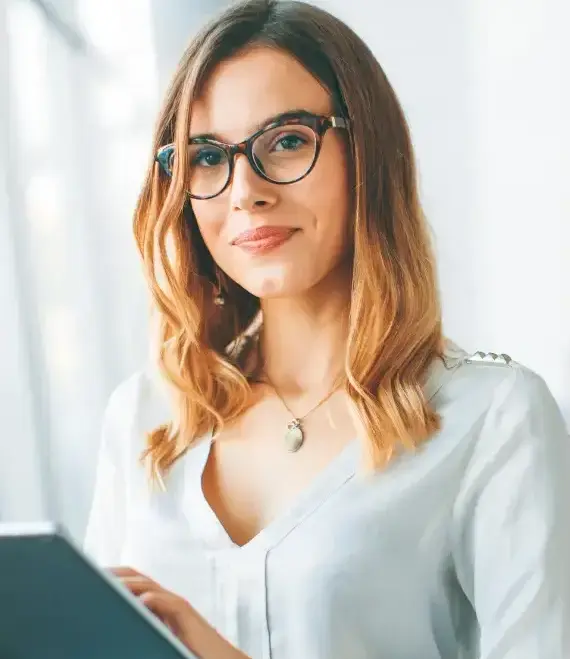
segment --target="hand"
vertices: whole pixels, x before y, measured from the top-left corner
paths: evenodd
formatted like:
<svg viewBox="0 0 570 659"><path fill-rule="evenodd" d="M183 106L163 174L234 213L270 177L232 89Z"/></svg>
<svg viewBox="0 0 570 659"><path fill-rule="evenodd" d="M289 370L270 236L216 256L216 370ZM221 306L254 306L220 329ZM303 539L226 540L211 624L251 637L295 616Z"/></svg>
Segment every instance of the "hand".
<svg viewBox="0 0 570 659"><path fill-rule="evenodd" d="M151 579L133 569L126 567L111 568L112 573L155 615L172 631L187 648L203 659L247 659L247 657L220 635L214 628L209 625L187 601L162 587Z"/></svg>

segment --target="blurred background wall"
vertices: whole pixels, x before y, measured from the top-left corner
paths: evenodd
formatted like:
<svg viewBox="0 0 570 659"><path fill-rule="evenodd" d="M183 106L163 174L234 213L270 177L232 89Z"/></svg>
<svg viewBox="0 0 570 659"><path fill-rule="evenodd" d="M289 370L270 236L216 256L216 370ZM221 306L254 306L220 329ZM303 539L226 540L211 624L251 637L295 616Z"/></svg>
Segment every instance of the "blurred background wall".
<svg viewBox="0 0 570 659"><path fill-rule="evenodd" d="M165 87L187 40L206 18L228 2L217 0L0 0L0 423L0 518L58 517L78 539L83 534L90 501L102 411L112 389L147 358L147 298L131 233L132 211L148 160L154 120ZM348 23L372 46L398 93L410 122L419 162L422 194L437 245L447 334L469 350L505 352L543 374L570 421L570 131L569 44L566 33L570 12L568 0L376 0L316 0Z"/></svg>

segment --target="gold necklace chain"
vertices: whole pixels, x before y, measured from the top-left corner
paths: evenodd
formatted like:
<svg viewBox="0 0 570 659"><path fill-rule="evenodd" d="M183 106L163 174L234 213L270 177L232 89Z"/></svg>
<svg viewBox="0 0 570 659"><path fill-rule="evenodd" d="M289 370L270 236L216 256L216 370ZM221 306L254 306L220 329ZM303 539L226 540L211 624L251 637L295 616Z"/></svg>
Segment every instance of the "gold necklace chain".
<svg viewBox="0 0 570 659"><path fill-rule="evenodd" d="M252 338L256 341L257 363L252 376L254 381L263 382L264 379L271 387L289 414L291 414L292 419L287 425L287 429L284 436L285 445L290 452L296 452L303 446L305 439L305 435L303 427L303 423L307 417L319 408L330 399L337 390L343 385L341 381L329 391L329 393L320 400L302 416L296 416L290 408L276 386L272 382L265 369L260 349L261 344L259 331Z"/></svg>
<svg viewBox="0 0 570 659"><path fill-rule="evenodd" d="M329 400L336 391L340 388L340 384L336 385L333 389L314 406L302 416L296 416L287 404L283 397L279 392L266 373L265 377L267 381L273 389L285 408L293 418L287 425L287 429L285 433L284 439L287 449L291 452L296 452L304 445L305 437L303 423L307 417Z"/></svg>

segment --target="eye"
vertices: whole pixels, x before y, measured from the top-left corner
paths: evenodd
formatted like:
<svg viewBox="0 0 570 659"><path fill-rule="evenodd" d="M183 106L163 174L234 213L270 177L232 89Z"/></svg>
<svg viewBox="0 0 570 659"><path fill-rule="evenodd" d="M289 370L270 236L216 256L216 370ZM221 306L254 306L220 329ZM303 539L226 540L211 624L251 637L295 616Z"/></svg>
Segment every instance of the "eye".
<svg viewBox="0 0 570 659"><path fill-rule="evenodd" d="M219 166L225 163L226 159L226 155L224 151L215 147L208 146L197 149L193 154L191 158L191 165L194 167L202 167L209 168Z"/></svg>
<svg viewBox="0 0 570 659"><path fill-rule="evenodd" d="M278 151L294 151L307 144L307 139L300 135L296 133L290 133L282 136L275 141L273 146L273 150Z"/></svg>

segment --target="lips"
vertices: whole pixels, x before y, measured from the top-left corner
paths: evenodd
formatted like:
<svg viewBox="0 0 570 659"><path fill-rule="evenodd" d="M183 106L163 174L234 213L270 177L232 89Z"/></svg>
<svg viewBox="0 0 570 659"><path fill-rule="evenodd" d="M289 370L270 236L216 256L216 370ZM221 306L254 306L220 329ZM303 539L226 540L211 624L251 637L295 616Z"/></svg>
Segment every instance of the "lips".
<svg viewBox="0 0 570 659"><path fill-rule="evenodd" d="M232 241L232 245L242 248L246 251L254 253L266 252L280 246L290 239L297 230L297 229L289 227L267 226L261 226L245 231L240 234Z"/></svg>
<svg viewBox="0 0 570 659"><path fill-rule="evenodd" d="M289 227L265 226L261 226L245 231L237 236L232 242L233 245L239 246L248 243L252 243L269 239L284 238L288 238L296 230Z"/></svg>

